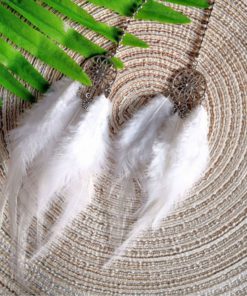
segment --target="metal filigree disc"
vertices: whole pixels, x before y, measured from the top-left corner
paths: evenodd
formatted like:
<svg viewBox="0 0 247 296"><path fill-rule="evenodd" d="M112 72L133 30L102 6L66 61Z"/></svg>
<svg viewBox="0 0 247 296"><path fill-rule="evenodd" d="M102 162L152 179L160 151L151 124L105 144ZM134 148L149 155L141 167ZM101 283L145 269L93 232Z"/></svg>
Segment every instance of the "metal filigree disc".
<svg viewBox="0 0 247 296"><path fill-rule="evenodd" d="M174 77L171 86L171 90L170 94L172 101L173 99L175 111L177 111L181 117L185 117L192 109L201 103L204 97L206 89L206 82L205 78L201 73L194 69L190 68L184 68L180 69Z"/></svg>
<svg viewBox="0 0 247 296"><path fill-rule="evenodd" d="M116 78L117 72L110 61L108 56L101 55L97 55L85 61L83 65L82 64L83 68L89 76L91 80L93 85L89 87L84 87L79 90L79 95L82 100L82 107L86 110L92 101L93 101L94 97L104 93L107 98L110 93L112 84L113 84Z"/></svg>

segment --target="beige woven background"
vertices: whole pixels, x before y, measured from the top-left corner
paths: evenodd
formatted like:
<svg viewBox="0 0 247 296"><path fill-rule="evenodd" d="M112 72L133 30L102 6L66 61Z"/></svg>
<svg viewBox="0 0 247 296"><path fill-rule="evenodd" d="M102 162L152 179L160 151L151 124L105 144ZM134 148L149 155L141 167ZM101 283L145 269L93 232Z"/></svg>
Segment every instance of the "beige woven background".
<svg viewBox="0 0 247 296"><path fill-rule="evenodd" d="M94 201L86 213L82 213L57 245L53 246L50 253L45 259L31 267L30 280L32 292L26 293L10 276L8 265L9 243L7 214L0 235L0 295L55 295L175 295L247 295L247 259L246 218L247 214L246 179L247 170L246 161L247 140L246 119L247 77L246 32L247 0L216 0L215 5L199 56L197 69L205 75L208 85L205 104L210 118L210 131L209 136L211 155L210 165L203 179L190 195L164 223L157 232L148 232L141 236L121 261L117 261L109 270L102 270L101 265L111 253L108 242L109 236L109 225L117 220L117 193L115 201L108 199L106 192L111 180L111 176L105 176L100 184L98 184ZM179 7L194 20L192 24L184 26L164 25L147 22L132 22L129 30L152 44L148 50L121 48L117 55L125 61L126 69L119 73L111 95L114 102L113 126L116 131L143 101L142 96L167 89L169 78L175 70L190 63L203 31L201 25L206 13L197 9ZM2 90L0 94L5 100L1 116L0 169L0 188L5 179L7 154L4 142L4 136L9 129L13 128L22 110L28 107L13 96ZM109 12L78 1L94 14L96 18L115 25L121 22L121 18ZM58 79L58 75L40 62L29 57L41 72L51 81ZM107 46L109 44L102 38L97 38L94 34L84 30L89 38ZM136 208L142 199L139 195L136 199Z"/></svg>

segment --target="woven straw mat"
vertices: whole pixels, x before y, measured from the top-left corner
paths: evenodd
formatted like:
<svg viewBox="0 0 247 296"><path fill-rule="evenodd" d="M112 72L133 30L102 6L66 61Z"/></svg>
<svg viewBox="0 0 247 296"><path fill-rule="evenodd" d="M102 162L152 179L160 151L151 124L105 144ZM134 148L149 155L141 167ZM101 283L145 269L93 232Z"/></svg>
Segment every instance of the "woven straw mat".
<svg viewBox="0 0 247 296"><path fill-rule="evenodd" d="M117 191L114 200L105 194L111 183L111 176L105 176L96 186L96 195L91 206L79 216L57 244L53 245L49 254L41 261L36 262L30 269L31 292L27 292L11 278L8 263L10 244L8 233L8 219L6 210L3 226L0 232L0 296L17 295L143 295L247 295L247 258L246 219L247 209L246 186L246 160L247 144L246 121L246 88L247 82L246 43L246 20L247 4L246 0L216 0L199 55L197 68L205 77L208 85L205 102L210 121L209 137L211 157L210 164L203 179L192 191L186 200L165 220L157 231L146 231L126 252L123 258L117 261L108 269L101 269L102 264L112 251L108 243L110 224L117 221L119 208ZM126 68L119 72L111 94L114 105L112 125L116 131L143 103L146 95L166 90L169 84L169 79L176 70L191 63L204 31L202 23L207 17L205 11L186 7L176 7L191 17L192 23L188 25L163 25L151 22L132 21L128 30L145 40L152 46L148 49L121 47L117 55L125 62ZM5 178L7 154L4 138L8 130L14 127L21 112L29 106L2 89L0 95L5 99L1 113L0 170L0 184L2 189ZM105 9L98 8L80 1L97 19L116 25L124 19ZM61 78L59 74L25 53L30 60L50 82ZM78 27L89 38L107 47L109 43L105 40L82 28ZM140 204L142 196L126 197L126 205L129 197L133 199L136 209ZM74 55L75 60L79 60L78 56Z"/></svg>

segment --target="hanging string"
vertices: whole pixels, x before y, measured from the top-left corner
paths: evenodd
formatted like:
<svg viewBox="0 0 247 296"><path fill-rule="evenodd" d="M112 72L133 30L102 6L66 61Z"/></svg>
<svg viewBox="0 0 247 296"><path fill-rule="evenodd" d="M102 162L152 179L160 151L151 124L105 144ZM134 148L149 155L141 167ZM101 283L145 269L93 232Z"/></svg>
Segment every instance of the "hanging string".
<svg viewBox="0 0 247 296"><path fill-rule="evenodd" d="M168 92L170 97L174 104L174 112L178 112L179 116L182 118L186 117L191 111L195 107L202 103L202 102L205 97L206 88L207 88L206 80L203 74L199 72L196 68L198 64L198 59L202 46L205 35L208 28L209 21L212 13L215 1L212 1L210 7L206 11L206 20L201 23L204 29L200 39L193 57L194 59L190 65L184 68L178 70L173 77L172 82L170 88Z"/></svg>

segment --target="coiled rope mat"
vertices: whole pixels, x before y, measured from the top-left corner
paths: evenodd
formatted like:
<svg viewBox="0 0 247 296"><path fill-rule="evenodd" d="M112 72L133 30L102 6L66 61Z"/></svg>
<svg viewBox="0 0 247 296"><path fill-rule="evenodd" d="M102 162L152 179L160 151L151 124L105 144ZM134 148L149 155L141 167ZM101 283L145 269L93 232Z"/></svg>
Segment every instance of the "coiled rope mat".
<svg viewBox="0 0 247 296"><path fill-rule="evenodd" d="M7 262L10 247L8 234L8 220L7 213L0 235L0 296L17 295L149 295L247 295L247 259L246 218L247 214L246 181L247 168L246 163L247 140L246 119L246 87L247 83L246 26L247 4L245 0L216 0L215 5L201 49L197 68L205 75L208 86L205 103L210 117L210 129L209 138L211 150L211 163L204 178L193 190L188 198L162 225L158 231L145 233L127 253L122 260L117 262L108 270L102 270L100 266L112 251L108 244L110 224L117 220L118 203L118 191L115 200L110 200L105 193L111 181L111 176L105 176L96 187L96 195L93 203L86 213L82 213L60 241L52 247L49 256L31 267L30 278L32 293L27 293L11 278ZM179 7L193 19L192 24L184 26L165 25L136 21L131 23L130 30L149 42L152 46L148 50L121 48L118 54L125 62L127 68L118 74L111 96L114 102L114 118L112 122L114 130L118 129L145 100L144 95L166 89L169 83L169 78L175 70L190 63L201 35L204 12L196 9ZM7 153L4 142L4 135L10 128L14 127L19 115L27 106L2 90L0 95L7 97L2 110L2 139L0 143L0 179L1 189L5 177ZM117 25L122 19L106 10L97 8L79 1L99 19ZM34 65L51 81L60 77L57 73L30 57ZM88 37L107 46L106 41L85 30ZM135 206L138 207L142 197L137 194Z"/></svg>

